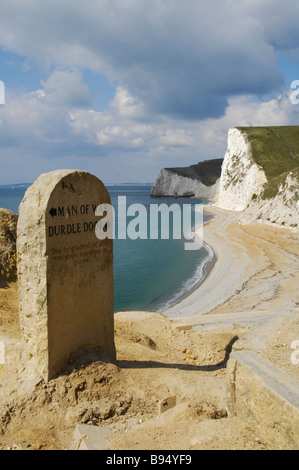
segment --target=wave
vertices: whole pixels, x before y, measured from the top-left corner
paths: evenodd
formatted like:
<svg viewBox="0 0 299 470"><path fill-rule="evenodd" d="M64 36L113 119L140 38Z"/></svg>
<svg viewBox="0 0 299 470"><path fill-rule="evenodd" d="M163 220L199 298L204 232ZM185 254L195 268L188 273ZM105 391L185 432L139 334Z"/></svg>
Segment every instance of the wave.
<svg viewBox="0 0 299 470"><path fill-rule="evenodd" d="M206 255L202 258L192 274L187 280L183 282L179 290L167 301L162 303L156 310L157 312L162 313L173 306L189 294L203 282L206 276L207 272L207 268L210 263L213 259L214 255L213 251L209 245L203 243L202 249L206 250Z"/></svg>

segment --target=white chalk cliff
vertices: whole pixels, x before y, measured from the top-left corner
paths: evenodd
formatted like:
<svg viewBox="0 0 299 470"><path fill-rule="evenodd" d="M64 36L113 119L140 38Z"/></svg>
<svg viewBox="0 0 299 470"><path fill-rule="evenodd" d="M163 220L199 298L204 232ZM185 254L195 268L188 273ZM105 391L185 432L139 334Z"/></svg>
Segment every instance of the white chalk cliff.
<svg viewBox="0 0 299 470"><path fill-rule="evenodd" d="M298 177L298 170L290 171L285 180L280 186L275 196L271 198L265 198L263 194L267 180L266 175L262 167L256 164L252 156L250 144L245 133L236 128L231 128L228 134L228 147L224 158L218 190L214 203L216 207L240 212L240 221L243 223L249 223L258 220L264 223L273 223L293 227L295 228L299 226Z"/></svg>
<svg viewBox="0 0 299 470"><path fill-rule="evenodd" d="M208 186L202 183L201 181L182 176L174 173L171 170L163 168L160 172L156 181L152 189L151 196L157 196L184 197L188 196L199 197L210 199L214 198L216 194L219 179L214 185Z"/></svg>
<svg viewBox="0 0 299 470"><path fill-rule="evenodd" d="M207 160L187 167L171 168L163 168L160 172L156 181L152 188L151 193L151 197L198 197L206 199L213 199L216 194L221 173L221 167L224 159L214 159L212 160Z"/></svg>
<svg viewBox="0 0 299 470"><path fill-rule="evenodd" d="M220 208L237 211L241 211L245 210L252 199L253 194L258 193L262 190L262 185L268 181L262 168L255 163L251 155L250 145L246 140L246 136L237 129L234 128L229 130L228 137L228 147L224 158L218 192L215 204Z"/></svg>
<svg viewBox="0 0 299 470"><path fill-rule="evenodd" d="M299 172L290 172L287 176L284 184L280 185L277 195L273 198L264 199L258 198L254 201L251 202L242 215L240 219L241 223L249 223L254 220L257 220L263 223L270 223L299 229L299 206L298 193L299 189L298 185L299 181Z"/></svg>
<svg viewBox="0 0 299 470"><path fill-rule="evenodd" d="M239 219L241 223L249 223L257 221L291 227L299 230L299 167L294 159L294 169L269 180L262 166L258 165L253 157L251 146L246 130L235 128L231 128L228 133L228 142L227 149L224 159L205 161L189 167L179 168L165 168L161 170L151 192L151 197L199 197L212 200L214 205L223 209L237 211L240 215ZM292 151L292 158L298 159ZM282 163L285 157L281 155ZM280 153L277 158L279 163ZM282 164L281 169L286 167Z"/></svg>

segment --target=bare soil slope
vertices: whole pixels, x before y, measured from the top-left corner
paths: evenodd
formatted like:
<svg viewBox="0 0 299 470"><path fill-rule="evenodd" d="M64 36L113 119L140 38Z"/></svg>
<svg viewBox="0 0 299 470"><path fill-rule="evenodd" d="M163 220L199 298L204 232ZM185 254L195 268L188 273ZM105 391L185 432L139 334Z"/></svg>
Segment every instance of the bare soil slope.
<svg viewBox="0 0 299 470"><path fill-rule="evenodd" d="M68 449L77 423L87 423L108 427L111 431L109 438L109 448L117 450L126 449L166 450L217 449L264 449L265 447L248 427L236 418L227 416L225 403L226 395L226 362L232 344L238 335L242 335L244 331L237 328L231 331L223 329L200 332L175 327L174 323L162 315L149 312L128 312L115 314L115 337L117 352L117 362L112 362L100 351L83 351L73 356L59 376L48 383L39 380L30 388L7 388L8 378L3 370L0 374L0 449ZM0 331L17 343L19 338L16 283L0 287ZM175 396L176 406L161 413L161 402ZM21 367L14 370L19 384L27 379ZM19 357L16 347L16 363Z"/></svg>

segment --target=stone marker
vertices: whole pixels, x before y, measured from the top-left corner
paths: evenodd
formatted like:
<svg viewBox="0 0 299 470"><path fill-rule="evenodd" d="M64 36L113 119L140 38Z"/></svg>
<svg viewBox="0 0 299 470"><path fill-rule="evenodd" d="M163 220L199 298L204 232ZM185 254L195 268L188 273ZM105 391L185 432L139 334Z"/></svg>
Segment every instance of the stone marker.
<svg viewBox="0 0 299 470"><path fill-rule="evenodd" d="M20 322L25 343L29 353L35 360L37 370L46 381L53 377L65 363L73 352L87 348L103 348L113 360L115 356L114 334L113 273L113 239L98 240L95 234L95 224L101 219L95 216L95 209L100 204L111 204L109 194L102 182L94 176L83 171L67 170L57 170L40 176L32 186L28 188L19 209L18 234L17 242Z"/></svg>

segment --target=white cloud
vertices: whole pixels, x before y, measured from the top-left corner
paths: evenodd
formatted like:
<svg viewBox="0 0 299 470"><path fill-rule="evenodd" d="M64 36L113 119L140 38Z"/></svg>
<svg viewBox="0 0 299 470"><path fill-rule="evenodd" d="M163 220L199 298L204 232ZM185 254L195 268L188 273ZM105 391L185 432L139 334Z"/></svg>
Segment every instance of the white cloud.
<svg viewBox="0 0 299 470"><path fill-rule="evenodd" d="M170 128L172 129L166 129L160 139L160 140L163 145L170 146L188 146L192 144L193 142L192 136L192 132L184 130Z"/></svg>
<svg viewBox="0 0 299 470"><path fill-rule="evenodd" d="M120 86L115 105L121 106L122 113L143 114L145 107L152 112L187 119L218 117L224 113L228 97L237 94L261 94L279 88L279 79L277 61L273 42L267 33L267 29L274 30L260 5L257 15L246 1L234 2L230 0L212 0L208 2L172 0L91 0L84 2L77 0L44 0L37 8L35 0L1 0L0 43L4 48L46 64L86 68L105 74L110 78L119 81ZM134 97L134 103L126 102L125 92ZM286 4L276 0L281 9ZM261 4L267 6L267 0L261 0Z"/></svg>
<svg viewBox="0 0 299 470"><path fill-rule="evenodd" d="M297 0L240 0L235 7L243 14L249 15L256 19L263 27L265 36L270 45L272 45L278 52L286 54L299 61L299 30L298 26L299 16L299 4Z"/></svg>
<svg viewBox="0 0 299 470"><path fill-rule="evenodd" d="M135 99L129 92L119 85L116 90L115 96L110 104L111 108L115 109L120 115L128 118L137 119L145 119L148 117L143 104L140 100Z"/></svg>
<svg viewBox="0 0 299 470"><path fill-rule="evenodd" d="M53 167L79 167L93 171L108 181L132 181L132 172L134 180L153 181L161 167L184 166L209 158L218 158L224 155L228 128L240 125L280 125L297 123L299 106L292 105L287 94L281 94L277 58L277 51L298 58L299 30L299 4L294 0L213 0L209 2L172 0L66 0L44 0L37 5L36 0L1 0L0 33L0 44L4 49L21 55L25 70L39 62L48 76L34 92L16 95L13 90L7 89L6 104L1 110L0 120L1 172L2 183L6 182L14 160L21 179L31 164L35 172L47 171ZM104 74L118 84L114 97L107 109L99 111L92 108L92 95L83 79L85 69ZM257 102L257 96L262 96L263 100Z"/></svg>
<svg viewBox="0 0 299 470"><path fill-rule="evenodd" d="M43 87L35 91L21 94L16 94L11 90L7 90L6 97L6 104L1 113L1 124L0 131L2 148L13 145L27 145L34 148L39 147L42 143L50 145L58 143L65 143L70 144L69 135L70 137L69 114L70 109L91 105L91 96L87 87L81 80L78 72L62 71L54 71L52 75L46 81L42 82Z"/></svg>
<svg viewBox="0 0 299 470"><path fill-rule="evenodd" d="M251 96L245 95L229 99L229 105L224 116L218 119L209 119L203 122L197 123L197 130L193 133L198 137L194 142L201 146L202 152L206 149L206 156L211 159L213 155L219 157L224 154L226 147L228 130L230 127L247 126L271 126L292 125L298 122L299 116L299 105L292 105L290 98L290 92L281 93L277 98L264 102L253 102Z"/></svg>
<svg viewBox="0 0 299 470"><path fill-rule="evenodd" d="M108 146L126 151L129 149L140 148L148 154L150 147L165 146L169 148L181 146L189 147L192 143L192 132L187 130L169 126L177 125L177 122L173 123L169 121L145 123L136 121L136 116L140 116L139 112L131 108L135 108L134 100L129 94L121 89L117 89L115 97L109 110L102 112L88 111L80 110L74 111L70 114L71 120L70 126L75 134L95 145Z"/></svg>
<svg viewBox="0 0 299 470"><path fill-rule="evenodd" d="M41 173L51 168L77 167L98 172L98 176L109 182L132 181L132 177L138 181L154 181L161 167L186 166L205 159L222 157L225 153L228 128L236 126L288 125L298 121L299 113L299 105L292 105L288 92L266 102L253 102L251 96L246 95L230 99L225 115L220 118L207 120L198 122L166 119L148 123L137 121L122 112L122 106L102 111L72 107L71 109L55 97L55 89L42 88L34 92L17 96L8 91L7 103L2 111L0 121L0 139L2 150L0 154L1 168L1 177L6 179L8 170L14 160L22 182L31 162L34 162L34 172ZM128 95L125 103L132 102ZM56 95L60 97L60 87ZM11 177L10 182L18 182Z"/></svg>
<svg viewBox="0 0 299 470"><path fill-rule="evenodd" d="M47 80L41 81L43 87L48 100L53 102L59 107L65 106L68 107L92 107L92 97L87 85L83 83L82 78L79 72L75 70L54 70L54 72L49 76Z"/></svg>

